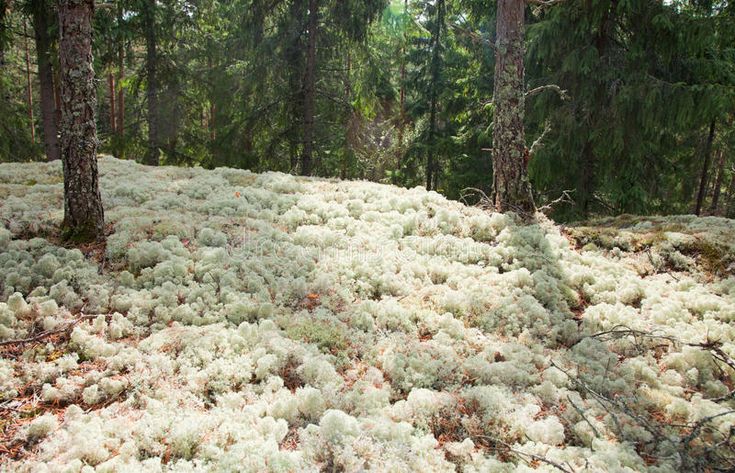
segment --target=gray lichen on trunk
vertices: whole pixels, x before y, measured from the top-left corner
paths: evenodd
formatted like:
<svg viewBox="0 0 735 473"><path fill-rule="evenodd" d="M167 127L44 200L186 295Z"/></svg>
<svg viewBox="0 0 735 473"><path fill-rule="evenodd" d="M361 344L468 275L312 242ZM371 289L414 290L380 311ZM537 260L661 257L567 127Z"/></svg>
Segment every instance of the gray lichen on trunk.
<svg viewBox="0 0 735 473"><path fill-rule="evenodd" d="M524 78L524 16L525 4L524 0L498 0L497 13L497 21L496 60L494 82L493 170L494 176L493 195L494 205L498 211L514 211L527 216L535 211L527 170L524 124L525 89Z"/></svg>
<svg viewBox="0 0 735 473"><path fill-rule="evenodd" d="M94 7L94 0L59 0L59 9L61 93L61 150L64 178L64 218L62 229L64 238L77 243L104 239L104 216L98 182L98 174L96 154L98 145L96 128L95 113L97 104L92 55L92 28L91 23Z"/></svg>

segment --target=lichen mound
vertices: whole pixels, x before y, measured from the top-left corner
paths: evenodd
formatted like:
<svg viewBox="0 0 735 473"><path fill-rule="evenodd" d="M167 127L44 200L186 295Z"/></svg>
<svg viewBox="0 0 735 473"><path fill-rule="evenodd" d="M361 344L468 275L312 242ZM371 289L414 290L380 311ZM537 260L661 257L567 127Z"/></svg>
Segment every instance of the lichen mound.
<svg viewBox="0 0 735 473"><path fill-rule="evenodd" d="M473 472L550 471L670 472L733 467L735 320L735 283L732 263L735 223L724 219L685 217L606 221L562 228L540 216L534 225L519 225L510 215L492 214L445 199L436 193L365 182L346 182L226 169L152 168L103 156L99 161L102 193L110 234L105 247L65 248L58 239L63 191L60 163L0 165L0 470L28 472L310 472Z"/></svg>

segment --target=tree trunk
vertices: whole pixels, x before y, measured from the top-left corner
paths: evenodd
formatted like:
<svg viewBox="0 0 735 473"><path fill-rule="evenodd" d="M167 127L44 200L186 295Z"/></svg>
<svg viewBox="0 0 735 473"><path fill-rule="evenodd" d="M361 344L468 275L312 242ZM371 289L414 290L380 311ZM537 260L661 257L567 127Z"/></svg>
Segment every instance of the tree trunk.
<svg viewBox="0 0 735 473"><path fill-rule="evenodd" d="M735 217L735 166L732 169L732 175L730 184L728 190L728 203L727 205L726 216L731 218Z"/></svg>
<svg viewBox="0 0 735 473"><path fill-rule="evenodd" d="M309 0L308 25L308 41L304 82L304 89L303 148L301 158L301 174L306 176L311 175L313 162L315 118L316 88L316 62L318 23L318 0Z"/></svg>
<svg viewBox="0 0 735 473"><path fill-rule="evenodd" d="M61 137L61 152L63 163L64 185L64 213L63 232L66 239L81 242L104 239L104 216L99 186L96 153L98 144L95 117L97 104L92 52L92 28L91 23L94 7L94 0L58 0L59 11L61 88L62 108Z"/></svg>
<svg viewBox="0 0 735 473"><path fill-rule="evenodd" d="M108 73L109 104L110 110L110 130L112 134L116 134L116 102L115 97L116 95L115 80L111 69Z"/></svg>
<svg viewBox="0 0 735 473"><path fill-rule="evenodd" d="M696 203L695 214L699 216L701 213L704 202L706 191L709 170L711 158L712 144L714 140L716 122L713 120L710 124L708 136L704 148L704 157L698 194Z"/></svg>
<svg viewBox="0 0 735 473"><path fill-rule="evenodd" d="M406 57L406 50L407 38L405 24L403 24L403 37L400 52L401 61L400 72L400 114L398 132L398 140L399 144L402 144L404 135L406 120L406 108L405 104L406 100L406 72L407 74L406 65L407 60ZM404 0L404 15L403 19L405 20L405 17L408 13L408 0Z"/></svg>
<svg viewBox="0 0 735 473"><path fill-rule="evenodd" d="M30 133L32 142L35 143L35 124L33 106L33 91L31 73L30 55L27 37L27 28L25 20L23 20L24 45L25 53L26 79L27 84L26 91L27 106L30 126Z"/></svg>
<svg viewBox="0 0 735 473"><path fill-rule="evenodd" d="M590 140L588 139L583 147L580 179L578 200L581 212L584 219L589 217L594 194L595 157Z"/></svg>
<svg viewBox="0 0 735 473"><path fill-rule="evenodd" d="M61 118L61 97L60 74L57 67L54 71L54 99L55 107L54 120L56 124L57 132L60 128ZM58 59L58 49L55 53Z"/></svg>
<svg viewBox="0 0 735 473"><path fill-rule="evenodd" d="M34 26L41 100L40 106L45 152L48 161L52 161L60 158L56 113L56 106L54 88L54 76L51 58L52 50L52 39L48 32L52 22L50 15L51 11L43 0L33 0L32 5L33 22Z"/></svg>
<svg viewBox="0 0 735 473"><path fill-rule="evenodd" d="M124 66L125 68L124 59L124 41L120 37L118 49L118 60L117 83L117 132L121 139L124 135L124 130L125 100L123 86L123 82L125 77ZM118 0L118 27L122 29L123 17L123 13L122 2Z"/></svg>
<svg viewBox="0 0 735 473"><path fill-rule="evenodd" d="M209 135L210 142L214 142L216 139L216 130L215 126L216 114L216 106L214 98L214 93L211 93L209 104L209 115L207 123L207 127L209 131ZM211 75L214 69L213 61L210 55L208 58L208 69ZM213 85L214 84L210 83L210 90L213 89Z"/></svg>
<svg viewBox="0 0 735 473"><path fill-rule="evenodd" d="M431 42L432 51L431 68L430 103L429 139L426 168L426 190L432 190L436 189L437 172L436 157L436 145L438 93L441 69L441 33L444 25L445 9L445 5L444 0L437 0L436 5L436 16L432 33Z"/></svg>
<svg viewBox="0 0 735 473"><path fill-rule="evenodd" d="M6 64L5 53L5 49L10 43L10 30L7 24L9 17L9 0L0 0L0 72L2 72Z"/></svg>
<svg viewBox="0 0 735 473"><path fill-rule="evenodd" d="M532 197L525 159L526 153L524 127L525 86L524 81L524 0L497 0L496 59L494 81L493 178L493 198L496 209L501 212L514 211L526 215L533 213L535 208Z"/></svg>
<svg viewBox="0 0 735 473"><path fill-rule="evenodd" d="M719 155L717 175L714 183L712 195L712 200L709 211L710 214L715 215L718 213L719 207L719 203L721 192L721 188L725 170L725 153L722 149L719 151Z"/></svg>
<svg viewBox="0 0 735 473"><path fill-rule="evenodd" d="M157 68L158 64L155 16L156 0L146 0L144 15L144 25L146 40L146 60L145 64L147 83L148 121L149 132L148 139L148 149L145 160L145 163L149 165L158 165L161 145L160 134L160 125L159 120L160 116L159 103L159 88Z"/></svg>

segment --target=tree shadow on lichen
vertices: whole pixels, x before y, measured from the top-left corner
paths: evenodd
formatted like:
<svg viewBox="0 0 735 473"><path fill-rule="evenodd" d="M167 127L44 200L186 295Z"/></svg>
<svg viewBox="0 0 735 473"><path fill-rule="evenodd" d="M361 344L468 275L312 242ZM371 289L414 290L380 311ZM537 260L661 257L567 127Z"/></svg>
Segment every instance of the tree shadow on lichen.
<svg viewBox="0 0 735 473"><path fill-rule="evenodd" d="M595 449L595 442L605 442L612 437L626 455L637 454L638 464L685 471L731 471L735 463L732 449L735 444L735 429L723 427L724 419L735 420L735 412L727 410L727 403L732 400L732 392L719 401L722 405L719 414L691 421L674 416L662 406L655 394L661 382L657 374L647 375L643 366L659 371L658 361L667 353L678 351L681 344L652 332L635 331L625 327L597 332L598 324L584 315L587 302L582 289L571 283L562 262L562 248L556 246L551 224L542 217L534 222L518 223L507 228L510 236L505 242L516 251L515 267L527 268L534 280L533 295L550 314L549 341L540 333L531 331L541 343L554 350L548 363L561 372L572 395L558 400L545 407L557 413L565 424L566 445ZM602 255L614 250L632 253L647 251L660 252L669 241L665 232L685 233L687 226L659 224L632 229L625 234L615 224L597 226L591 225L566 231L560 235L567 237L574 252L584 249L602 250ZM676 250L696 258L698 268L714 272L721 269L728 250L702 236L683 240ZM725 385L735 372L730 368L722 366Z"/></svg>
<svg viewBox="0 0 735 473"><path fill-rule="evenodd" d="M554 224L541 215L531 220L518 218L514 215L509 214L510 223L498 237L500 245L508 248L510 257L498 266L499 274L528 272L516 277L520 287L513 288L512 294L502 296L500 301L486 318L485 329L494 328L507 332L507 327L498 324L507 323L516 326L514 336L525 330L539 339L545 346L554 347L571 343L575 338L579 324L578 313L583 310L584 300L573 287L561 264L562 248L556 247L551 229Z"/></svg>

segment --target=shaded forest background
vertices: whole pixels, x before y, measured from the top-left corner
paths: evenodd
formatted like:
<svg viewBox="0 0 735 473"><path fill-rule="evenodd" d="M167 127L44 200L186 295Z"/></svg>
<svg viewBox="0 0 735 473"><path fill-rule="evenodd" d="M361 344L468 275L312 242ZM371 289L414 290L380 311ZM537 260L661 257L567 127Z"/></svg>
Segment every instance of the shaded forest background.
<svg viewBox="0 0 735 473"><path fill-rule="evenodd" d="M100 151L150 164L225 166L387 182L405 186L425 185L453 198L473 203L492 186L492 140L495 1L477 0L190 0L122 0L96 4L94 54L98 88L97 113ZM526 126L529 172L538 205L569 196L553 210L556 219L575 220L610 214L692 213L735 216L735 7L730 2L623 0L552 0L528 5L526 13ZM0 0L0 162L58 159L58 28L54 2L43 0Z"/></svg>

